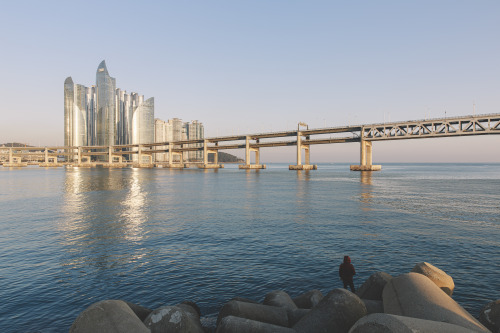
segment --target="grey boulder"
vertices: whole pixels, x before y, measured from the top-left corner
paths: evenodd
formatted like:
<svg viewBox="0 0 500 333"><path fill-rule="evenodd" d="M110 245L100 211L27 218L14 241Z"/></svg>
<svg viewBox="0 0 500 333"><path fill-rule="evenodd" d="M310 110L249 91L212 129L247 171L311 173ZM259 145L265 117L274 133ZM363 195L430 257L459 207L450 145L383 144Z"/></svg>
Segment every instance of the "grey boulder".
<svg viewBox="0 0 500 333"><path fill-rule="evenodd" d="M350 329L349 333L429 333L433 333L437 332L442 333L469 333L474 332L469 329L463 327L448 323L414 318L394 315L377 313L368 315L362 318Z"/></svg>
<svg viewBox="0 0 500 333"><path fill-rule="evenodd" d="M255 332L264 333L295 333L295 331L289 328L261 322L249 319L232 316L227 316L222 319L217 328L216 333L257 333Z"/></svg>
<svg viewBox="0 0 500 333"><path fill-rule="evenodd" d="M495 333L500 333L500 300L496 300L487 304L481 309L479 317L479 321L490 330Z"/></svg>
<svg viewBox="0 0 500 333"><path fill-rule="evenodd" d="M224 305L220 311L217 321L217 327L222 319L227 316L233 316L276 325L286 327L288 326L288 316L285 308L266 305L235 301L230 301Z"/></svg>
<svg viewBox="0 0 500 333"><path fill-rule="evenodd" d="M426 262L423 262L416 264L412 271L413 272L421 274L426 276L447 294L451 296L454 290L455 285L452 277L442 270L431 264Z"/></svg>
<svg viewBox="0 0 500 333"><path fill-rule="evenodd" d="M201 325L198 314L195 309L188 305L184 304L180 304L175 306L164 306L154 310L145 320L144 323L146 327L150 329L152 333L158 332L159 333L165 332L186 333L203 333L204 331Z"/></svg>
<svg viewBox="0 0 500 333"><path fill-rule="evenodd" d="M375 300L382 301L382 293L384 288L388 281L392 280L392 276L384 272L376 272L369 277L356 292L356 295L362 299L371 300Z"/></svg>
<svg viewBox="0 0 500 333"><path fill-rule="evenodd" d="M339 333L346 332L361 318L366 315L366 307L360 298L353 293L344 289L335 289L329 293L319 302L317 306L312 309L292 327L296 332L303 333L328 332L334 332Z"/></svg>
<svg viewBox="0 0 500 333"><path fill-rule="evenodd" d="M83 311L76 319L73 323L70 329L70 333L104 333L106 332L115 333L150 332L147 328L127 304L127 303L121 300L105 300L93 304Z"/></svg>
<svg viewBox="0 0 500 333"><path fill-rule="evenodd" d="M321 291L315 289L307 292L298 296L295 298L293 300L297 307L303 309L311 309L317 305L323 298L324 297Z"/></svg>
<svg viewBox="0 0 500 333"><path fill-rule="evenodd" d="M297 306L291 298L285 291L277 290L278 291L273 291L267 294L262 304L267 305L281 307L285 308L287 310L293 310L297 309Z"/></svg>
<svg viewBox="0 0 500 333"><path fill-rule="evenodd" d="M467 328L471 330L488 332L488 330L434 283L424 275L416 273L407 273L394 278L389 281L385 287L383 293L383 300L384 312L388 314L417 318L434 321L446 322Z"/></svg>

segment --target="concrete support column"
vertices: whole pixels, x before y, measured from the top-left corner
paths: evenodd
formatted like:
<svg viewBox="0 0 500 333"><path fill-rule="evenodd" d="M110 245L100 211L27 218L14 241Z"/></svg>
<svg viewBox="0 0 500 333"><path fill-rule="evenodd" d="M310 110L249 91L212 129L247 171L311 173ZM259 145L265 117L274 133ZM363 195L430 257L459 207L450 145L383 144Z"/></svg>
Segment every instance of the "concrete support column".
<svg viewBox="0 0 500 333"><path fill-rule="evenodd" d="M12 164L13 162L13 150L11 147L9 150L9 163Z"/></svg>
<svg viewBox="0 0 500 333"><path fill-rule="evenodd" d="M249 140L250 140L248 136L246 138L245 158L245 163L246 165L250 165L251 161L250 152L250 144ZM255 163L258 164L258 163L259 162Z"/></svg>
<svg viewBox="0 0 500 333"><path fill-rule="evenodd" d="M169 148L169 153L168 157L169 156L168 164L170 167L173 163L173 147L172 143L169 143L168 150Z"/></svg>
<svg viewBox="0 0 500 333"><path fill-rule="evenodd" d="M108 149L108 163L111 164L113 163L113 155L112 157L113 150L112 146L109 146Z"/></svg>
<svg viewBox="0 0 500 333"><path fill-rule="evenodd" d="M310 164L310 146L306 146L304 147L305 149L305 164L308 165Z"/></svg>
<svg viewBox="0 0 500 333"><path fill-rule="evenodd" d="M298 129L297 134L297 166L298 166L302 165L301 160L302 142L302 136L300 131Z"/></svg>
<svg viewBox="0 0 500 333"><path fill-rule="evenodd" d="M372 165L372 142L370 141L365 141L366 149L365 147L366 151L365 153L366 155L366 161L367 165Z"/></svg>
<svg viewBox="0 0 500 333"><path fill-rule="evenodd" d="M208 163L208 143L206 139L204 141L204 165L207 165Z"/></svg>
<svg viewBox="0 0 500 333"><path fill-rule="evenodd" d="M78 148L78 164L80 165L82 162L81 163L82 159L82 148L80 145Z"/></svg>
<svg viewBox="0 0 500 333"><path fill-rule="evenodd" d="M214 152L214 164L218 165L216 164L218 164L218 150L217 150L215 151Z"/></svg>
<svg viewBox="0 0 500 333"><path fill-rule="evenodd" d="M142 151L143 147L144 146L140 145L138 147L138 163L141 164L142 164Z"/></svg>
<svg viewBox="0 0 500 333"><path fill-rule="evenodd" d="M45 163L49 163L48 150L48 149L46 146L44 151L45 157Z"/></svg>
<svg viewBox="0 0 500 333"><path fill-rule="evenodd" d="M258 165L260 164L260 149L258 148L256 149L255 150L255 164Z"/></svg>
<svg viewBox="0 0 500 333"><path fill-rule="evenodd" d="M366 141L362 139L360 143L360 165L365 166L366 164Z"/></svg>

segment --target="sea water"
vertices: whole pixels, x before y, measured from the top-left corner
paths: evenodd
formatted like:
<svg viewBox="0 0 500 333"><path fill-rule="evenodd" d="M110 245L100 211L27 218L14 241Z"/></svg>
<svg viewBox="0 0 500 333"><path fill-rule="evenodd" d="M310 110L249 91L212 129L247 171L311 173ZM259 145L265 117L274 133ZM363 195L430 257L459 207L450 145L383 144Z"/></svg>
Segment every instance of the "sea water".
<svg viewBox="0 0 500 333"><path fill-rule="evenodd" d="M262 301L267 292L282 289L293 297L312 289L319 289L324 293L343 286L338 276L338 267L345 255L349 255L356 269L355 283L358 288L373 272L383 271L395 276L410 271L417 262L428 261L453 276L456 286L453 297L475 317L483 305L500 297L500 164L385 164L380 172L350 172L347 164L322 164L314 171L289 171L285 164L270 164L266 170L238 170L234 164L219 170L186 169L182 170L159 169L47 168L30 167L21 169L0 168L0 331L66 332L81 311L93 303L106 299L121 299L153 308L189 300L196 302L205 316L214 316L225 302L236 296Z"/></svg>

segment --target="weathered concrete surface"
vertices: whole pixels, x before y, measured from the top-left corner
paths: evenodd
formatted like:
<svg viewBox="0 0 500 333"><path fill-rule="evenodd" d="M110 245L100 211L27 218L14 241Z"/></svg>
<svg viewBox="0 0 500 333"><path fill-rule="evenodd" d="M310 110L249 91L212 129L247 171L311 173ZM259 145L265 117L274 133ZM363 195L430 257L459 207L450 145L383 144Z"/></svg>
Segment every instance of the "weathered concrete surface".
<svg viewBox="0 0 500 333"><path fill-rule="evenodd" d="M427 262L423 262L416 264L412 271L413 272L422 274L426 276L445 292L447 294L450 296L452 295L455 285L452 277L440 269Z"/></svg>
<svg viewBox="0 0 500 333"><path fill-rule="evenodd" d="M307 309L311 309L319 303L324 296L323 295L319 290L314 289L300 295L293 299L294 303L296 304L298 308Z"/></svg>
<svg viewBox="0 0 500 333"><path fill-rule="evenodd" d="M361 299L365 305L367 312L367 314L378 313L384 313L383 306L383 302L378 300L373 300Z"/></svg>
<svg viewBox="0 0 500 333"><path fill-rule="evenodd" d="M500 333L500 300L496 300L487 304L481 309L479 317L479 321L490 330L495 333Z"/></svg>
<svg viewBox="0 0 500 333"><path fill-rule="evenodd" d="M427 277L421 274L412 272L398 276L390 280L386 285L383 292L384 313L436 321L447 322L473 330L480 331L488 331L485 327L474 318L464 309Z"/></svg>
<svg viewBox="0 0 500 333"><path fill-rule="evenodd" d="M384 288L388 281L392 280L392 276L384 272L376 272L370 276L356 292L356 295L362 299L373 300L377 300L382 301L382 293Z"/></svg>
<svg viewBox="0 0 500 333"><path fill-rule="evenodd" d="M286 292L281 290L276 290L278 291L273 291L267 294L262 304L267 305L281 307L285 308L287 310L293 310L297 309L297 307L293 300L291 298Z"/></svg>
<svg viewBox="0 0 500 333"><path fill-rule="evenodd" d="M130 302L125 301L125 302L131 309L141 321L144 321L146 318L153 310Z"/></svg>
<svg viewBox="0 0 500 333"><path fill-rule="evenodd" d="M252 320L233 316L227 316L222 319L217 328L216 333L257 333L255 332L264 333L296 333L293 329Z"/></svg>
<svg viewBox="0 0 500 333"><path fill-rule="evenodd" d="M331 332L348 332L355 322L366 315L366 309L364 303L353 293L344 289L335 289L322 299L316 307L315 307L292 327L293 329L300 333Z"/></svg>
<svg viewBox="0 0 500 333"><path fill-rule="evenodd" d="M203 169L213 169L224 168L224 165L222 164L200 164L196 167Z"/></svg>
<svg viewBox="0 0 500 333"><path fill-rule="evenodd" d="M70 329L69 333L105 333L109 332L116 333L150 332L147 328L126 303L120 300L105 300L93 304L83 311L76 319L73 323Z"/></svg>
<svg viewBox="0 0 500 333"><path fill-rule="evenodd" d="M260 303L256 301L251 299L240 297L235 297L230 300L231 301L237 301L251 303L255 304L259 304Z"/></svg>
<svg viewBox="0 0 500 333"><path fill-rule="evenodd" d="M239 169L266 169L266 165L264 164L252 164L248 165L244 164L240 164L239 167Z"/></svg>
<svg viewBox="0 0 500 333"><path fill-rule="evenodd" d="M198 316L195 310L191 306L185 305L169 306L164 306L155 310L145 319L144 323L151 331L153 333L174 332L179 333L204 333Z"/></svg>
<svg viewBox="0 0 500 333"><path fill-rule="evenodd" d="M353 171L379 171L382 169L381 165L350 165L350 170Z"/></svg>
<svg viewBox="0 0 500 333"><path fill-rule="evenodd" d="M298 309L291 310L287 310L288 320L288 327L292 327L301 319L312 310L308 309L304 309L296 308Z"/></svg>
<svg viewBox="0 0 500 333"><path fill-rule="evenodd" d="M468 333L475 332L466 328L452 324L447 323L414 318L387 314L381 314L377 313L368 315L358 320L355 324L349 331L349 333L432 333Z"/></svg>
<svg viewBox="0 0 500 333"><path fill-rule="evenodd" d="M289 165L289 170L317 170L317 165L305 164L301 164L303 165Z"/></svg>
<svg viewBox="0 0 500 333"><path fill-rule="evenodd" d="M232 316L249 319L265 323L286 327L288 326L288 317L286 309L284 308L266 305L235 301L230 301L223 306L219 313L217 324L218 325L223 318L227 316Z"/></svg>

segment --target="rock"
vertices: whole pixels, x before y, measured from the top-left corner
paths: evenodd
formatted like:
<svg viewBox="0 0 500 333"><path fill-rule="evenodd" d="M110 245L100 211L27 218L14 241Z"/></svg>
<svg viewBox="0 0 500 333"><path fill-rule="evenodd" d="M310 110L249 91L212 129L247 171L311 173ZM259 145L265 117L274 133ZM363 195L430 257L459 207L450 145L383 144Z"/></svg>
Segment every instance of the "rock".
<svg viewBox="0 0 500 333"><path fill-rule="evenodd" d="M145 319L153 310L127 301L125 301L125 302L137 316L141 321L144 321Z"/></svg>
<svg viewBox="0 0 500 333"><path fill-rule="evenodd" d="M374 300L361 299L363 302L366 308L367 312L367 314L378 313L384 313L383 308L383 303L382 301Z"/></svg>
<svg viewBox="0 0 500 333"><path fill-rule="evenodd" d="M375 300L382 301L382 295L383 289L388 281L392 280L392 276L384 272L376 272L370 276L356 292L356 295L362 299L371 300Z"/></svg>
<svg viewBox="0 0 500 333"><path fill-rule="evenodd" d="M407 273L391 279L386 285L383 292L383 305L385 313L434 321L446 322L477 331L487 331L485 327L474 318L464 309L428 278L422 274L414 273Z"/></svg>
<svg viewBox="0 0 500 333"><path fill-rule="evenodd" d="M145 319L144 324L150 329L152 333L158 332L159 333L165 332L186 333L204 333L196 310L187 304L181 304L174 306L164 306L155 310Z"/></svg>
<svg viewBox="0 0 500 333"><path fill-rule="evenodd" d="M479 321L490 330L495 333L500 333L500 300L496 300L487 304L481 309L479 317Z"/></svg>
<svg viewBox="0 0 500 333"><path fill-rule="evenodd" d="M292 327L303 317L308 313L309 313L310 309L295 309L293 310L287 310L288 320L288 327Z"/></svg>
<svg viewBox="0 0 500 333"><path fill-rule="evenodd" d="M366 315L366 309L364 303L353 293L344 289L335 289L326 296L307 314L296 323L293 327L295 331L300 333L329 332L348 332L357 320Z"/></svg>
<svg viewBox="0 0 500 333"><path fill-rule="evenodd" d="M273 306L282 307L288 310L293 310L298 309L296 305L289 295L284 291L279 290L277 291L273 291L267 294L263 302L264 305L268 305Z"/></svg>
<svg viewBox="0 0 500 333"><path fill-rule="evenodd" d="M294 302L298 308L305 309L311 309L319 303L323 297L323 294L318 290L314 289L307 292L293 299Z"/></svg>
<svg viewBox="0 0 500 333"><path fill-rule="evenodd" d="M442 333L471 333L471 330L463 327L448 323L401 316L377 313L368 315L358 320L355 324L349 331L349 333L416 333L433 333L437 332Z"/></svg>
<svg viewBox="0 0 500 333"><path fill-rule="evenodd" d="M225 316L220 322L217 328L216 333L257 333L255 332L264 333L296 333L293 329L252 320L233 316Z"/></svg>
<svg viewBox="0 0 500 333"><path fill-rule="evenodd" d="M217 327L222 319L227 316L233 316L257 321L285 327L288 327L288 316L285 308L266 305L235 301L230 301L224 305L219 313L217 321Z"/></svg>
<svg viewBox="0 0 500 333"><path fill-rule="evenodd" d="M105 300L93 304L83 311L76 319L73 323L70 329L70 333L87 333L114 332L118 333L135 332L150 332L147 328L127 304L126 302L119 300Z"/></svg>
<svg viewBox="0 0 500 333"><path fill-rule="evenodd" d="M426 262L422 262L415 265L411 272L422 274L426 276L446 293L450 296L452 295L455 285L453 280L451 276L450 276L440 269Z"/></svg>

